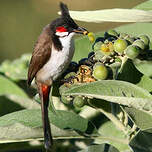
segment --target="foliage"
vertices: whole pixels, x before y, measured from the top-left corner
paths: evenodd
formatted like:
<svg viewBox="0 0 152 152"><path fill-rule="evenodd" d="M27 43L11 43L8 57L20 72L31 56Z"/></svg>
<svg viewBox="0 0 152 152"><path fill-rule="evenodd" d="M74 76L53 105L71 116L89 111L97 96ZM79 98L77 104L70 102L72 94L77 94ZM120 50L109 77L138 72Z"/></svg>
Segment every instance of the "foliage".
<svg viewBox="0 0 152 152"><path fill-rule="evenodd" d="M54 139L67 139L69 148L77 147L72 151L78 151L83 152L87 151L91 152L95 151L120 152L128 151L143 152L152 152L151 142L152 134L152 98L151 94L152 90L152 76L151 67L152 61L151 56L151 48L152 44L150 42L148 50L148 55L141 55L145 59L138 57L134 59L122 60L121 64L108 64L107 70L112 69L113 76L110 77L110 71L107 79L98 81L92 75L87 76L83 82L89 79L90 83L83 83L78 80L78 83L66 84L68 86L54 86L54 92L59 90L60 94L56 93L56 97L52 98L56 108L55 112L49 111L49 116ZM30 57L31 55L27 54L11 62L7 60L0 65L0 103L1 107L0 120L0 147L2 147L4 143L16 143L37 140L43 140L43 133L42 128L40 107L39 103L34 101L36 91L34 83L29 92L26 86L27 72ZM118 33L123 33L125 32L131 36L137 38L138 35L145 34L152 40L151 29L151 23L135 23L117 28ZM76 39L76 52L73 60L79 62L85 56L86 58L92 49L93 42L89 42L88 37L86 37ZM152 10L152 1L150 0L136 7L136 8L145 10L144 15L146 15L146 10ZM84 100L85 106L77 108L72 106L72 102L75 97ZM91 74L93 69L92 69L79 63L80 69L76 71L79 80L82 71L87 69ZM61 96L71 100L68 105L62 103L60 97ZM107 33L103 36L104 32L97 33L95 37L103 37L107 36L108 30ZM113 55L114 50L109 49L109 43L104 42L110 51L110 55ZM125 51L117 54L116 56L126 56ZM64 144L55 143L58 145L64 149L65 148ZM24 143L24 147L29 147L28 143ZM39 146L43 146L40 141ZM132 12L136 10L128 10ZM92 107L88 111L88 107ZM81 139L78 144L78 139ZM11 150L11 148L6 150L7 151ZM85 148L83 143L85 143Z"/></svg>

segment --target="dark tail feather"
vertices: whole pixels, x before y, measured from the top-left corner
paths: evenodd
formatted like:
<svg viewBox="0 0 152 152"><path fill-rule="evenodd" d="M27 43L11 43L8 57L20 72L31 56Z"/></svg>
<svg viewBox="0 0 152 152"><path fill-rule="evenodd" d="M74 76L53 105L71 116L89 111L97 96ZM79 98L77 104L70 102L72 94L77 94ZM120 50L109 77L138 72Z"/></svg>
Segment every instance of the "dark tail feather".
<svg viewBox="0 0 152 152"><path fill-rule="evenodd" d="M51 129L49 120L48 115L49 98L49 94L50 92L51 86L42 85L41 83L39 94L40 92L41 103L42 119L43 123L44 137L44 141L45 147L48 151L50 149L53 144L53 141L51 133Z"/></svg>

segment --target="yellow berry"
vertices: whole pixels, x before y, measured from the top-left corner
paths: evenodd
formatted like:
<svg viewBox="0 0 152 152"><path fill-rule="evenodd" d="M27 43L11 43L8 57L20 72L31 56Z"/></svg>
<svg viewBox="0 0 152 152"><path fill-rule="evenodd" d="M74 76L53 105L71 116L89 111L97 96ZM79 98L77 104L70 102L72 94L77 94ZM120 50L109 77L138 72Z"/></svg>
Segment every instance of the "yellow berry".
<svg viewBox="0 0 152 152"><path fill-rule="evenodd" d="M92 44L95 40L95 36L93 32L89 32L88 35L88 37L91 43L92 41Z"/></svg>
<svg viewBox="0 0 152 152"><path fill-rule="evenodd" d="M114 43L110 42L106 44L102 44L100 50L101 48L101 52L105 55L109 55L113 52L114 48L113 49L113 44Z"/></svg>

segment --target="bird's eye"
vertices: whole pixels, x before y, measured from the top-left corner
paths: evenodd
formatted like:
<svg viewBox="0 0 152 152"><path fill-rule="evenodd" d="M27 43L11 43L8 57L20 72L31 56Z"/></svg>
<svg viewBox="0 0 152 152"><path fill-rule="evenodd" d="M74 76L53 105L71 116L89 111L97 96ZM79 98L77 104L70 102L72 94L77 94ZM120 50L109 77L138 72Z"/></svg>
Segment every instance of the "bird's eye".
<svg viewBox="0 0 152 152"><path fill-rule="evenodd" d="M67 32L67 29L63 26L58 27L56 28L56 32Z"/></svg>

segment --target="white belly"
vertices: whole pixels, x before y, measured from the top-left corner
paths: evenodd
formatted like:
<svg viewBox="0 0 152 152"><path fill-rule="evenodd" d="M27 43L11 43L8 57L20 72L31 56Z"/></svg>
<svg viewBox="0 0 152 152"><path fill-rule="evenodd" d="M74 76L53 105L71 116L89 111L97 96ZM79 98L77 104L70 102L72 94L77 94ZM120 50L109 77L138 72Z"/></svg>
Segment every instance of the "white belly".
<svg viewBox="0 0 152 152"><path fill-rule="evenodd" d="M47 81L48 80L56 80L66 69L71 61L74 54L74 43L73 39L69 39L71 40L69 42L67 39L63 39L65 40L62 40L63 49L59 51L55 50L54 51L54 46L52 49L53 51L51 52L51 56L49 60L38 73L39 77L38 79L43 82Z"/></svg>

